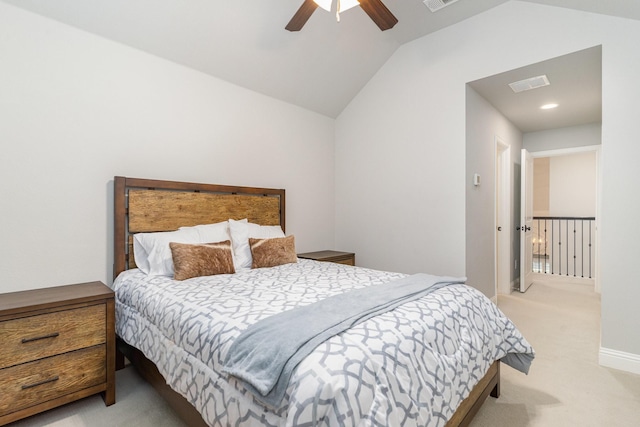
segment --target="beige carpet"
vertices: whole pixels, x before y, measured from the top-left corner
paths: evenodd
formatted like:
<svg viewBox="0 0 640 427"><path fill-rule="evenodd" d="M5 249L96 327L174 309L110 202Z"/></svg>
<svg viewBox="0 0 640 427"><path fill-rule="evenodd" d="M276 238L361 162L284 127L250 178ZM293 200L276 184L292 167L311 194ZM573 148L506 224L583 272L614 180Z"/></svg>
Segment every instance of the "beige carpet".
<svg viewBox="0 0 640 427"><path fill-rule="evenodd" d="M536 283L524 294L517 293L499 298L499 306L516 324L538 352L528 377L502 364L501 398L497 399L489 397L472 423L472 427L509 427L530 426L633 427L640 426L640 376L598 366L600 304L598 295L589 286L572 284L550 284ZM140 379L131 367L117 372L117 403L109 408L105 407L100 397L95 396L16 423L10 427L40 426L73 427L103 427L120 426L143 427L184 426L154 391Z"/></svg>
<svg viewBox="0 0 640 427"><path fill-rule="evenodd" d="M133 367L129 367L116 372L116 404L106 407L101 397L97 395L63 406L9 425L11 427L39 427L43 426L64 427L179 427L185 426L150 385L139 376Z"/></svg>
<svg viewBox="0 0 640 427"><path fill-rule="evenodd" d="M598 355L600 339L600 299L591 286L566 283L535 283L525 294L515 292L508 296L499 297L498 305L505 314L510 317L533 346L537 353L529 374L525 376L505 365L501 366L501 395L499 399L488 398L473 422L471 427L556 426L633 427L640 426L640 376L598 366Z"/></svg>

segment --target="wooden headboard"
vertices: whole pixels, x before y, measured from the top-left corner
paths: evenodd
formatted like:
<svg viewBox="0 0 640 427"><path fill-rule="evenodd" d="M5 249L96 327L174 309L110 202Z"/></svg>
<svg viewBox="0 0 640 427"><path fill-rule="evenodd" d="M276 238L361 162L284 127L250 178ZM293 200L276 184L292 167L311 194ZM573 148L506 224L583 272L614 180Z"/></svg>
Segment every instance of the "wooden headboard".
<svg viewBox="0 0 640 427"><path fill-rule="evenodd" d="M285 190L264 188L218 185L131 178L115 176L114 183L114 279L123 271L135 267L133 254L133 234L141 232L175 231L180 227L214 223L234 219L246 218L251 222L263 225L280 225L285 232Z"/></svg>

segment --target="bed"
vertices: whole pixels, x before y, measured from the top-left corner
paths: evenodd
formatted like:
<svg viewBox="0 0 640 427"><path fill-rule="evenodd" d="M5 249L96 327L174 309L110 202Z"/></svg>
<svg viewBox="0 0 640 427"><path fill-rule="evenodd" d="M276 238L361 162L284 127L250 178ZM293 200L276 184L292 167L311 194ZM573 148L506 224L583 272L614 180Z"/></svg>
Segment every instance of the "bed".
<svg viewBox="0 0 640 427"><path fill-rule="evenodd" d="M324 341L298 364L288 381L282 402L266 404L248 385L225 370L231 346L245 329L284 312L346 293L407 279L407 275L302 259L266 268L238 268L234 273L175 280L169 276L144 274L136 263L134 252L135 237L210 224L247 222L263 228L285 230L285 190L279 189L216 185L114 177L114 289L116 293L116 327L121 367L125 356L190 426L206 425L217 426L378 425L467 426L488 395L499 397L500 359L526 372L534 351L511 322L488 299L469 286L458 284L446 286L364 321ZM436 326L426 324L433 317Z"/></svg>

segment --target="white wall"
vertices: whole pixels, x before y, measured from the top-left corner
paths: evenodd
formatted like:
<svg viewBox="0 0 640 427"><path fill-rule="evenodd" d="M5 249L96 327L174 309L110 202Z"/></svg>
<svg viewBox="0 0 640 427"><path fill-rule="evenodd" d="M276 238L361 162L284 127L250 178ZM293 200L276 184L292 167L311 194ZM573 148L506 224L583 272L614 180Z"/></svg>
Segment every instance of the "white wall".
<svg viewBox="0 0 640 427"><path fill-rule="evenodd" d="M465 182L466 196L465 200L466 258L465 270L468 282L490 297L495 296L495 237L496 179L495 175L496 163L495 141L497 136L504 143L510 146L511 158L511 167L508 172L512 190L510 218L502 223L502 233L508 233L511 244L509 260L501 260L509 265L509 282L515 280L518 269L514 268L519 261L519 253L517 249L518 237L514 224L519 223L519 215L514 202L519 200L520 189L515 186L515 169L520 163L520 155L522 144L522 133L487 101L467 85L466 106L466 177ZM476 172L481 176L481 185L473 186L473 176Z"/></svg>
<svg viewBox="0 0 640 427"><path fill-rule="evenodd" d="M523 134L523 145L529 152L545 155L548 150L550 155L549 172L550 183L549 202L549 216L596 216L596 209L597 165L596 152L593 148L602 144L602 126L599 122L590 124L568 127ZM573 154L557 155L566 151Z"/></svg>
<svg viewBox="0 0 640 427"><path fill-rule="evenodd" d="M598 145L602 144L602 125L598 123L567 127L527 133L523 134L523 147L531 152L535 152Z"/></svg>
<svg viewBox="0 0 640 427"><path fill-rule="evenodd" d="M357 251L358 262L374 267L410 272L418 270L457 275L465 273L465 83L474 80L601 44L603 53L602 186L601 260L602 282L602 347L635 356L640 367L640 334L630 334L640 323L637 303L640 299L640 288L629 279L628 269L640 258L635 212L640 208L640 193L629 190L640 182L640 170L637 166L640 100L640 80L636 77L640 64L640 50L636 48L640 35L640 22L526 2L510 1L473 18L402 46L350 104L336 122L336 247Z"/></svg>
<svg viewBox="0 0 640 427"><path fill-rule="evenodd" d="M294 234L300 251L323 249L333 247L334 221L334 120L258 94L164 60L0 3L0 197L1 203L0 292L4 292L95 280L112 281L112 206L113 176L118 175L146 178L267 187L287 189L287 233Z"/></svg>
<svg viewBox="0 0 640 427"><path fill-rule="evenodd" d="M549 191L549 216L569 216L596 217L596 155L594 151L584 153L556 156L550 158L549 176L550 180Z"/></svg>

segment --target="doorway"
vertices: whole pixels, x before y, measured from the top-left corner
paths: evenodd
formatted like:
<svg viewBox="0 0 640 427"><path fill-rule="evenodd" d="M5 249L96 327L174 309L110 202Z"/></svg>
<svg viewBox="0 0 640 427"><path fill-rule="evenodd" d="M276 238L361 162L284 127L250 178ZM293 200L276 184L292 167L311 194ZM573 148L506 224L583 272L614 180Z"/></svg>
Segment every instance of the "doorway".
<svg viewBox="0 0 640 427"><path fill-rule="evenodd" d="M527 136L537 133L544 141L532 151L599 144L590 140L597 133L591 132L590 125L600 125L602 114L601 90L602 68L602 53L600 45L587 49L476 80L467 83L466 124L466 223L466 274L470 282L479 283L478 287L490 297L504 293L510 293L512 288L520 288L520 273L522 269L520 242L523 234L515 229L520 225L521 170L520 148L527 148ZM509 211L511 240L501 245L505 236L499 237L497 227L501 227L501 208L506 202L500 199L500 153L495 135L512 147L509 168L511 189ZM516 92L511 84L546 75L549 85L532 85L531 90ZM497 180L488 188L474 184L473 178L475 174L489 176L482 184ZM585 95L588 91L588 103L584 97L566 96L568 92ZM502 272L506 272L505 265L508 269L509 286L505 286L506 281ZM509 257L500 254L505 246L509 249ZM541 109L541 106L558 105L556 109Z"/></svg>
<svg viewBox="0 0 640 427"><path fill-rule="evenodd" d="M534 275L537 280L570 280L575 282L593 285L596 292L600 292L599 270L598 266L599 252L598 226L600 217L600 182L599 167L600 145L544 151L535 151L531 153L536 161L536 173L534 189L534 217L543 219L536 222L534 238L537 242L538 270Z"/></svg>

